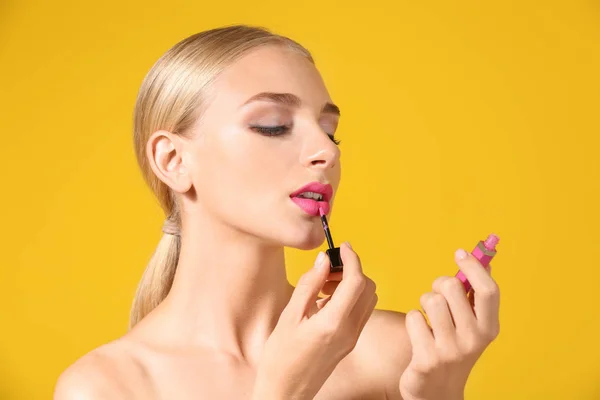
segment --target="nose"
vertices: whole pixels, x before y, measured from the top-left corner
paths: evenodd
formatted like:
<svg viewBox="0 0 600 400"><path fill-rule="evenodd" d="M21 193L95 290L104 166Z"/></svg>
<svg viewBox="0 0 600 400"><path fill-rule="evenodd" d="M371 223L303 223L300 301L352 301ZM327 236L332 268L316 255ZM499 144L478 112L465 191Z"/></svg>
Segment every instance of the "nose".
<svg viewBox="0 0 600 400"><path fill-rule="evenodd" d="M309 135L306 135L306 139L303 148L301 159L303 165L308 168L328 169L335 167L339 160L340 154L339 148L325 132L320 127L316 127L317 131L313 132Z"/></svg>

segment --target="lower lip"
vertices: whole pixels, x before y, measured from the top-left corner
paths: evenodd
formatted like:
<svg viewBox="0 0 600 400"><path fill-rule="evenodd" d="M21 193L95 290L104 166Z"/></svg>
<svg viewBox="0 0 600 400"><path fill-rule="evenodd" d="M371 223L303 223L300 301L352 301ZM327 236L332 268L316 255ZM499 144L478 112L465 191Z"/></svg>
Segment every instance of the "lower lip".
<svg viewBox="0 0 600 400"><path fill-rule="evenodd" d="M328 214L330 210L330 206L328 202L324 201L316 201L316 200L297 197L292 197L291 200L299 206L303 211L312 216L320 216L319 208L322 208L324 213Z"/></svg>

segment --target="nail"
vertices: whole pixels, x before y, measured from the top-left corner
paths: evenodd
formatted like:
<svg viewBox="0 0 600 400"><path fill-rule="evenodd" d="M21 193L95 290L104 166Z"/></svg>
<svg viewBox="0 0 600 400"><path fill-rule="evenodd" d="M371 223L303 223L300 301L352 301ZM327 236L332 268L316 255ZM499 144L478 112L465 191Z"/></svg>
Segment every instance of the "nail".
<svg viewBox="0 0 600 400"><path fill-rule="evenodd" d="M351 244L347 241L345 242L347 246L351 249L352 249L352 248Z"/></svg>
<svg viewBox="0 0 600 400"><path fill-rule="evenodd" d="M325 257L325 253L321 251L318 255L315 261L314 268L319 267L322 263Z"/></svg>
<svg viewBox="0 0 600 400"><path fill-rule="evenodd" d="M455 253L456 258L459 260L463 260L467 258L468 256L467 252L466 251L462 249L458 249Z"/></svg>

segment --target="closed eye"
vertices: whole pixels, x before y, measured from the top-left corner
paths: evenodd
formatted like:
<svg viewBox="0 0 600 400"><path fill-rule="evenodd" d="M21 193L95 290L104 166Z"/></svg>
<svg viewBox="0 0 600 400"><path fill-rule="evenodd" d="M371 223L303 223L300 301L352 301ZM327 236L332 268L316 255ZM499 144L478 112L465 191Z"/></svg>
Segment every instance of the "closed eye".
<svg viewBox="0 0 600 400"><path fill-rule="evenodd" d="M249 128L256 132L266 136L277 136L282 135L286 133L290 130L289 126L282 125L276 126L260 126L254 125ZM341 142L335 138L334 134L327 134L330 139L338 146Z"/></svg>
<svg viewBox="0 0 600 400"><path fill-rule="evenodd" d="M289 127L284 125L281 125L277 126L251 126L250 129L264 135L269 136L277 136L285 133L289 131Z"/></svg>

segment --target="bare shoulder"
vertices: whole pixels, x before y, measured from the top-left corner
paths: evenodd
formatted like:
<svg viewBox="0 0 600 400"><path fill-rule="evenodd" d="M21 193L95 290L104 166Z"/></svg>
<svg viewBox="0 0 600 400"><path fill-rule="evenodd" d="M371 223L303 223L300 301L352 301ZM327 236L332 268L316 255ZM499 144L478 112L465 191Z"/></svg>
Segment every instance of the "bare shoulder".
<svg viewBox="0 0 600 400"><path fill-rule="evenodd" d="M134 355L126 343L120 340L116 340L99 347L84 355L64 371L59 377L55 386L54 400L100 400L109 399L114 400L144 398L148 398L149 382L144 368Z"/></svg>
<svg viewBox="0 0 600 400"><path fill-rule="evenodd" d="M398 398L399 394L398 385L402 374L410 362L412 354L411 345L405 326L405 314L400 312L375 309L365 327L357 344L357 348L361 361L374 383L383 389L389 398Z"/></svg>

